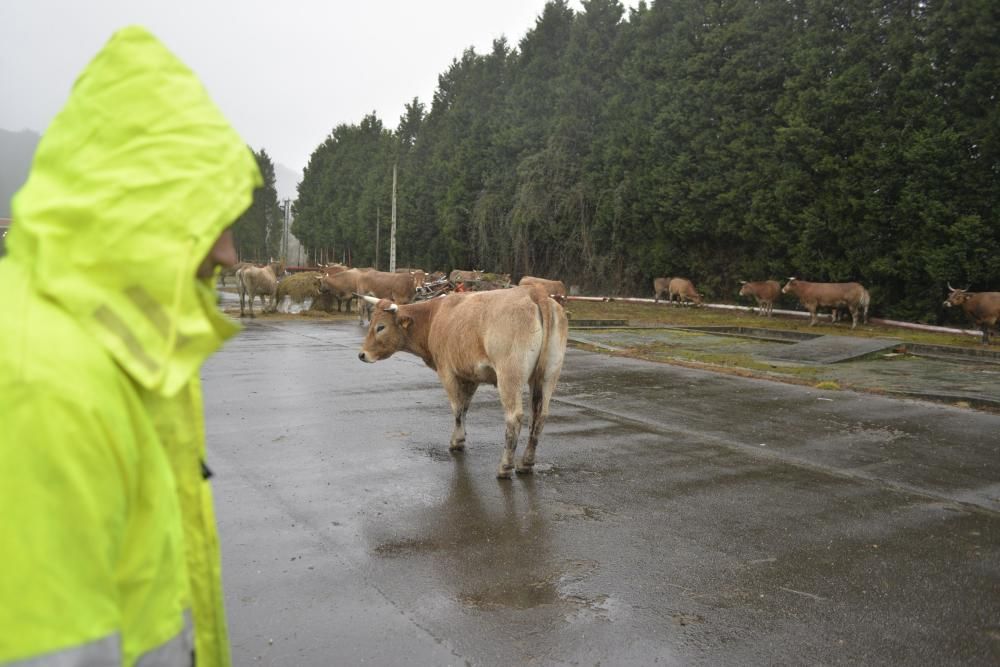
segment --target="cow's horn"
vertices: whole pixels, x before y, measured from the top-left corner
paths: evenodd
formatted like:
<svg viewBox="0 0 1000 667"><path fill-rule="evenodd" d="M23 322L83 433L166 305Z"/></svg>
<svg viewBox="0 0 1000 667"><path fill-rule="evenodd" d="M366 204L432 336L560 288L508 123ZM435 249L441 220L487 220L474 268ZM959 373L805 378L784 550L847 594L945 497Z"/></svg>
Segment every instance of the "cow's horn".
<svg viewBox="0 0 1000 667"><path fill-rule="evenodd" d="M394 303L388 307L383 310L386 312L396 312L398 309L398 305Z"/></svg>
<svg viewBox="0 0 1000 667"><path fill-rule="evenodd" d="M355 295L365 300L368 304L376 305L380 300L376 298L368 295L363 295L355 293Z"/></svg>
<svg viewBox="0 0 1000 667"><path fill-rule="evenodd" d="M950 291L956 291L950 284L950 280L948 283L947 281L947 286Z"/></svg>

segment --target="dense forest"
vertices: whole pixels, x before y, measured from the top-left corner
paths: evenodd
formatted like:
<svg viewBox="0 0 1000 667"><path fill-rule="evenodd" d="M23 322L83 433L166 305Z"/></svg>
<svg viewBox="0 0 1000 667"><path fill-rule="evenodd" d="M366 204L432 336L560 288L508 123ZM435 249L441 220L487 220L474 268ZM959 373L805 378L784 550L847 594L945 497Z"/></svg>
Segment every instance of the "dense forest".
<svg viewBox="0 0 1000 667"><path fill-rule="evenodd" d="M373 265L377 222L381 222L381 268L386 269L393 165L398 165L398 264L431 269L473 268L559 278L589 293L650 296L654 276L689 276L709 298L734 301L740 279L859 280L871 290L874 312L899 319L939 321L946 283L975 290L1000 290L1000 3L995 0L658 0L626 12L617 0L583 0L580 12L552 0L516 47L498 38L488 54L467 50L441 76L430 106L414 98L393 130L372 113L355 125L338 125L312 155L294 205L294 233L314 255Z"/></svg>

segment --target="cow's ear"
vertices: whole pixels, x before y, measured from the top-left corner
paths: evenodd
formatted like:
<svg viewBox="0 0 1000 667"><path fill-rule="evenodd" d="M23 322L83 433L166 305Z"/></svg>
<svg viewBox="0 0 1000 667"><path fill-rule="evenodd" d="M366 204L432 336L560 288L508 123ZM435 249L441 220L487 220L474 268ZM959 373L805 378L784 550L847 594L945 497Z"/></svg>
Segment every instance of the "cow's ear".
<svg viewBox="0 0 1000 667"><path fill-rule="evenodd" d="M404 329L409 329L413 323L413 318L407 315L403 315L398 318L399 325Z"/></svg>

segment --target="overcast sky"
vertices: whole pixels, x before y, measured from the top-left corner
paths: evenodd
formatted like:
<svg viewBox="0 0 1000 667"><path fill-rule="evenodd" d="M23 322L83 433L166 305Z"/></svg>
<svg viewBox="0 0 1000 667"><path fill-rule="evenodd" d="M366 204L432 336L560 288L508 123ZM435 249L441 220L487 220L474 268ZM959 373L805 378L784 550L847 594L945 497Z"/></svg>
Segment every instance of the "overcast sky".
<svg viewBox="0 0 1000 667"><path fill-rule="evenodd" d="M305 167L312 152L336 125L357 123L373 110L387 128L395 129L405 104L416 97L429 106L439 75L469 46L488 54L494 39L503 35L515 47L544 9L544 0L0 0L0 129L43 131L65 101L75 78L116 29L133 23L147 27L199 75L217 104L253 149L265 148L273 160L297 171ZM570 6L580 11L580 0L571 0ZM638 0L622 3L634 8Z"/></svg>

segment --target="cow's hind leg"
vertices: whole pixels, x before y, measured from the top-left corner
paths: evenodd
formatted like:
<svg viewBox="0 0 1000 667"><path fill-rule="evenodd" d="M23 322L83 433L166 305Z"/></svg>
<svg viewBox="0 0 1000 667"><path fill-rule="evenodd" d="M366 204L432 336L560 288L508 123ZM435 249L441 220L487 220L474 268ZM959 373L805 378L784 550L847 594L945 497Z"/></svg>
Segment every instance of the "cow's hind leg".
<svg viewBox="0 0 1000 667"><path fill-rule="evenodd" d="M454 418L454 426L448 450L454 453L464 451L466 442L465 420L473 396L478 386L476 383L461 380L453 377L442 379L452 407Z"/></svg>
<svg viewBox="0 0 1000 667"><path fill-rule="evenodd" d="M522 424L523 412L523 405L521 391L522 382L519 377L513 377L514 373L506 376L499 375L497 384L500 397L505 413L505 446L497 472L497 477L501 479L510 479L514 467L514 458Z"/></svg>
<svg viewBox="0 0 1000 667"><path fill-rule="evenodd" d="M518 474L529 474L533 472L536 450L539 438L544 426L549 410L549 404L555 382L535 382L531 388L532 422L528 442L520 462L515 469Z"/></svg>

